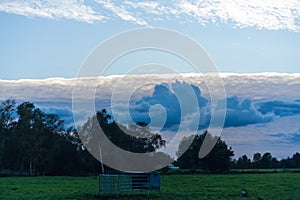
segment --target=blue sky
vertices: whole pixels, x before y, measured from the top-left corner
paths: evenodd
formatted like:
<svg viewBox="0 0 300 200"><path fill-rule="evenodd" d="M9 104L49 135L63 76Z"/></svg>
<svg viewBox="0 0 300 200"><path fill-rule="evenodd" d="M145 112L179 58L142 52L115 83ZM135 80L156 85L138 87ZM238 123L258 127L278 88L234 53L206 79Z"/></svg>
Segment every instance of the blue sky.
<svg viewBox="0 0 300 200"><path fill-rule="evenodd" d="M150 27L159 27L171 29L184 33L203 46L216 64L221 72L287 72L291 73L299 72L300 57L299 56L300 46L299 23L300 25L299 1L291 0L284 3L280 1L267 1L261 5L254 1L239 3L232 0L223 2L213 1L194 3L187 1L171 1L167 3L156 1L141 1L137 4L129 1L119 2L111 1L18 1L0 1L0 22L1 30L0 65L2 69L0 73L0 79L40 78L53 77L75 77L79 67L92 49L108 38L123 31L135 28Z"/></svg>
<svg viewBox="0 0 300 200"><path fill-rule="evenodd" d="M245 1L229 0L191 1L187 0L153 1L63 0L59 1L39 0L1 0L0 5L0 99L16 98L18 102L32 101L44 111L58 114L65 119L68 125L73 125L72 106L72 87L81 65L95 47L109 38L122 32L137 28L158 27L178 31L188 36L203 47L216 65L223 77L227 96L228 111L222 137L232 146L238 156L246 152L249 156L258 151L262 152L269 151L279 157L286 157L299 150L300 90L300 4L299 0L253 0ZM174 101L172 95L165 99L159 89L163 84L176 85L184 89L187 85L180 76L167 78L161 77L144 77L143 81L152 83L146 89L137 90L131 100L136 110L132 109L132 115L148 119L148 112L154 102L160 102L168 108ZM146 52L129 55L126 59L117 61L106 75L122 74L127 67L145 62L149 63L148 58L159 57L167 60L169 65L174 65L179 72L191 72L184 63L166 56L144 51ZM97 97L96 108L109 108L111 89L120 77L101 77L103 84ZM196 74L187 79L199 90L198 98L209 102L209 97L204 85ZM133 77L120 88L120 99L139 81L138 77ZM166 120L166 126L178 127L177 111L167 111L170 115ZM121 107L115 117L124 124L129 122ZM83 91L89 91L90 80L86 80ZM162 112L157 107L151 110L159 116ZM83 108L79 115L88 116ZM117 102L118 107L125 102ZM202 111L206 115L205 105Z"/></svg>

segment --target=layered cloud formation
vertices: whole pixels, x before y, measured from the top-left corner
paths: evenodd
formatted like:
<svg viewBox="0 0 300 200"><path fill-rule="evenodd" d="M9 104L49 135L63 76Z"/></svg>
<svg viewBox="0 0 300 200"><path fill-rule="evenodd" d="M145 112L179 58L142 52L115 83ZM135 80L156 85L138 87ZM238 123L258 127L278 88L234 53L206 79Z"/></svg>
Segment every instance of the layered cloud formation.
<svg viewBox="0 0 300 200"><path fill-rule="evenodd" d="M81 21L89 23L93 23L98 21L121 20L127 21L144 26L150 26L161 21L170 21L175 20L184 23L193 21L203 25L210 23L220 24L225 23L232 23L236 27L254 27L261 29L279 30L281 29L299 32L300 10L300 2L297 0L288 0L284 1L278 0L267 0L263 1L255 0L244 1L232 0L227 0L193 1L187 0L155 1L131 1L127 0L123 1L97 0L88 1L76 0L64 0L60 1L40 0L5 0L0 3L0 11L10 13L31 17L39 17L51 19L64 19Z"/></svg>
<svg viewBox="0 0 300 200"><path fill-rule="evenodd" d="M65 119L68 125L72 123L72 111L71 113L72 98L79 99L84 104L86 96L84 92L95 92L95 105L96 109L106 108L110 111L112 95L117 96L117 104L122 105L127 104L131 115L132 121L144 121L150 124L150 118L149 114L151 107L156 106L153 111L167 115L165 128L177 126L181 120L180 105L176 93L188 97L188 88L191 88L196 97L199 110L201 114L200 126L208 127L211 109L210 92L206 85L213 85L217 80L213 75L205 79L201 76L196 74L175 74L173 75L132 75L127 77L119 76L112 76L96 78L70 79L57 78L37 80L0 81L0 92L2 100L11 97L20 101L32 101L42 108L44 107L45 111L57 113ZM217 111L226 103L226 113L225 127L236 126L244 126L249 124L266 123L270 122L277 117L291 116L300 114L300 95L297 91L300 86L300 74L281 74L271 73L267 74L262 73L258 74L221 74L227 94L227 98L220 97L217 105L213 108ZM129 123L131 119L121 113L126 110L119 109L119 113L114 117L121 122L125 123ZM80 96L72 96L72 90L76 82L81 87L83 92ZM139 84L139 90L135 91L130 98L130 102L125 102L125 97L131 89L136 87ZM91 88L89 83L93 83L99 80L99 84L97 88ZM118 89L113 86L121 80ZM193 104L189 113L195 111ZM163 112L157 105L159 105L165 109ZM219 94L216 89L214 93ZM85 110L83 106L82 113Z"/></svg>

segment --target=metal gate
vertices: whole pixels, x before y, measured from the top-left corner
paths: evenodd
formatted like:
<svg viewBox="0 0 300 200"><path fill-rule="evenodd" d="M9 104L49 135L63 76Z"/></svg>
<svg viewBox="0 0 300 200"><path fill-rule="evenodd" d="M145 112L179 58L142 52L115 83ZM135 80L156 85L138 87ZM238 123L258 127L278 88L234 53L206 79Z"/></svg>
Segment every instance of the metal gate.
<svg viewBox="0 0 300 200"><path fill-rule="evenodd" d="M99 194L105 196L118 196L121 194L131 194L136 191L141 192L147 192L147 196L148 195L150 194L152 190L158 190L160 193L160 174L158 173L144 173L140 174L99 174Z"/></svg>

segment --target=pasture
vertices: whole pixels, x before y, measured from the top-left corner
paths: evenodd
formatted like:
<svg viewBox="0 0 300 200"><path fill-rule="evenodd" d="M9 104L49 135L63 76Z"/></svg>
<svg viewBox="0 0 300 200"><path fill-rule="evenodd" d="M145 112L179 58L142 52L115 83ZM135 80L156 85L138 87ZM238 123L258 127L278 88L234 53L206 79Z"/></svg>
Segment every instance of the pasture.
<svg viewBox="0 0 300 200"><path fill-rule="evenodd" d="M256 199L260 198L266 200L279 200L300 199L300 173L272 173L268 174L243 174L205 175L201 174L193 175L161 175L161 196L157 191L153 191L149 197L139 194L119 197L118 199L163 199L185 199L183 200L193 199ZM97 177L2 177L0 180L0 200L23 199L86 199L90 200L97 199L105 199L97 195L98 180ZM241 197L241 192L244 188L249 192L249 197Z"/></svg>

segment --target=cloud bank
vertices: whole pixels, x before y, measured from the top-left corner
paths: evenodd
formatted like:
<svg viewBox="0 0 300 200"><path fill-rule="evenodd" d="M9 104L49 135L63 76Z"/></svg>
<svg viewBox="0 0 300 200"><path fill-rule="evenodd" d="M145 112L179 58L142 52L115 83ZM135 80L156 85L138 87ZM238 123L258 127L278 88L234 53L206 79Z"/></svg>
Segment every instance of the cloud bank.
<svg viewBox="0 0 300 200"><path fill-rule="evenodd" d="M96 89L90 87L95 81L99 83L96 92L97 98L108 99L113 91L112 87L121 80L118 91L120 96L127 94L128 89L137 87L135 86L140 84L140 98L153 92L155 86L164 83L169 83L178 81L192 84L200 88L202 96L209 98L209 93L207 85L215 85L217 80L213 74L200 74L188 73L186 74L159 74L137 75L132 75L126 76L118 75L90 78L58 78L36 79L4 80L0 80L0 100L11 97L21 100L25 100L46 101L55 99L56 101L63 102L67 99L69 103L72 96L72 91L75 83L81 87L83 92L89 92ZM300 96L299 87L300 89L300 73L289 74L285 73L259 73L247 74L225 73L220 73L226 90L227 96L237 96L241 99L248 98L257 102L262 102L265 100L289 100L299 102ZM76 98L85 98L84 94ZM205 80L203 76L207 77ZM213 92L218 93L218 91Z"/></svg>
<svg viewBox="0 0 300 200"><path fill-rule="evenodd" d="M300 32L300 2L297 0L267 0L263 1L255 0L244 1L232 0L225 0L195 1L187 0L155 1L131 1L127 0L123 1L97 0L88 1L76 0L64 0L60 1L40 0L31 0L27 1L23 0L6 0L0 3L0 11L15 14L22 15L28 17L40 17L50 19L61 19L74 20L92 23L99 21L120 20L127 21L144 26L150 26L161 21L170 21L175 20L181 23L194 22L204 25L211 23L217 24L232 23L234 27L255 27L259 29L280 30L286 30Z"/></svg>
<svg viewBox="0 0 300 200"><path fill-rule="evenodd" d="M72 102L72 98L79 99L82 103L82 113L85 111L84 105L87 99L86 98L85 92L95 92L95 105L96 109L106 108L110 111L112 95L117 96L117 104L120 105L118 115L114 116L120 122L127 123L131 120L129 117L134 121L141 121L150 122L149 112L160 113L156 115L167 115L165 128L177 126L181 120L180 115L180 106L175 94L174 90L184 95L189 87L192 88L198 102L198 106L202 117L200 121L202 127L207 127L210 116L210 96L207 86L216 84L217 79L212 75L205 79L200 74L175 74L171 75L143 75L119 76L111 76L95 78L68 79L60 78L56 78L36 80L22 80L12 81L0 80L0 101L11 97L20 102L25 101L31 101L48 111L59 113L71 124L72 118L71 114ZM223 73L222 76L227 95L227 98L219 97L219 101L215 108L218 112L220 105L225 103L227 107L227 111L225 123L225 127L238 126L244 126L249 124L266 123L270 122L277 117L291 116L300 114L300 94L298 90L300 86L300 74L258 73L260 74L229 74ZM75 82L82 90L82 95L72 97L72 93ZM132 88L136 88L138 85L139 89L133 92L129 102L125 101ZM129 105L131 117L123 114L127 111L121 105ZM96 89L90 87L96 80L99 83ZM119 88L116 90L115 86L120 81ZM160 105L165 109L164 111L155 105ZM154 110L150 110L152 106L156 106ZM190 115L194 108L191 106ZM214 92L218 94L217 88Z"/></svg>

